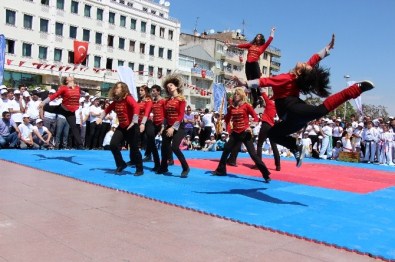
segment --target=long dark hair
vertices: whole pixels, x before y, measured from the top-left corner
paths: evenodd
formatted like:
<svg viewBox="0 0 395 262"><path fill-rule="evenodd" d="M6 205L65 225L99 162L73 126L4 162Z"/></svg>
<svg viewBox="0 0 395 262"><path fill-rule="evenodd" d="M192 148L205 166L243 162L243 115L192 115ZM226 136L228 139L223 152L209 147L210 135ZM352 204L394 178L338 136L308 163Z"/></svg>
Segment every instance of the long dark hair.
<svg viewBox="0 0 395 262"><path fill-rule="evenodd" d="M138 88L139 91L142 87L143 88L145 92L145 96L144 99L148 99L147 98L151 100L152 100L149 90L149 87L147 85L143 85L139 87ZM141 102L143 99L144 98L139 96L138 102Z"/></svg>
<svg viewBox="0 0 395 262"><path fill-rule="evenodd" d="M302 94L306 95L310 94L314 94L320 97L326 97L330 95L329 77L330 75L329 69L323 68L319 66L315 66L309 71L303 69L300 74L296 80L296 84L300 90Z"/></svg>
<svg viewBox="0 0 395 262"><path fill-rule="evenodd" d="M260 33L256 35L254 39L249 43L253 45L257 45L259 46L265 44L266 40L265 42L265 38L263 34ZM258 42L257 37L260 35L262 37L260 42Z"/></svg>

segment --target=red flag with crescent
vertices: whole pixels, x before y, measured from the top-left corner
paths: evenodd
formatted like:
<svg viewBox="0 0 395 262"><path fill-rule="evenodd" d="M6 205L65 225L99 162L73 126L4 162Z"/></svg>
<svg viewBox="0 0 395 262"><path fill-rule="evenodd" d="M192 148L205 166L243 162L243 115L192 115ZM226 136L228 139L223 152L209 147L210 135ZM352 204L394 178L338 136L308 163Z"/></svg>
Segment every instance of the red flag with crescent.
<svg viewBox="0 0 395 262"><path fill-rule="evenodd" d="M74 44L74 64L79 64L83 62L86 58L88 51L88 42L76 41L75 39Z"/></svg>

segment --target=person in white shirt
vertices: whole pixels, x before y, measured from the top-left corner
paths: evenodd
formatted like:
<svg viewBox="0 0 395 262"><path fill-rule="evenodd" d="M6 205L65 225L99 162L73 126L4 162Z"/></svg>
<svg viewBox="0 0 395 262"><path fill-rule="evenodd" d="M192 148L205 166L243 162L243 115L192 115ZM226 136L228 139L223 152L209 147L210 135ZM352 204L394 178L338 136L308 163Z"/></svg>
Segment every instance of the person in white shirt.
<svg viewBox="0 0 395 262"><path fill-rule="evenodd" d="M57 127L57 114L46 111L40 111L40 117L43 121L43 125L50 131L52 135L55 135ZM62 98L57 98L49 102L49 105L52 106L56 106L62 103ZM50 89L49 92L50 95L56 93L56 90L52 89Z"/></svg>
<svg viewBox="0 0 395 262"><path fill-rule="evenodd" d="M376 148L376 142L378 139L378 135L377 128L376 130L373 126L372 120L367 122L367 127L363 129L362 136L362 142L363 142L365 146L364 161L368 163L374 163L375 154Z"/></svg>
<svg viewBox="0 0 395 262"><path fill-rule="evenodd" d="M0 115L2 115L2 113L6 111L9 112L10 105L9 104L8 93L7 89L1 89L0 94L1 94L0 105Z"/></svg>
<svg viewBox="0 0 395 262"><path fill-rule="evenodd" d="M340 153L340 151L341 153L343 149L342 146L342 142L339 140L336 141L336 146L333 148L332 153L332 157L334 160L338 160Z"/></svg>
<svg viewBox="0 0 395 262"><path fill-rule="evenodd" d="M106 134L104 138L103 143L102 145L104 150L110 150L110 145L111 139L117 126L118 125L114 124L111 127L111 128Z"/></svg>
<svg viewBox="0 0 395 262"><path fill-rule="evenodd" d="M364 124L361 122L360 122L357 127L354 131L352 135L353 139L351 140L353 141L352 143L354 150L352 151L359 152L360 154L362 153L361 150L362 132L363 132Z"/></svg>
<svg viewBox="0 0 395 262"><path fill-rule="evenodd" d="M332 127L333 121L331 120L327 120L322 128L322 130L321 132L323 137L321 146L320 153L319 157L322 158L331 159L332 155ZM326 158L325 156L326 154Z"/></svg>
<svg viewBox="0 0 395 262"><path fill-rule="evenodd" d="M308 132L304 132L302 140L303 148L304 146L305 157L307 157L307 158L312 156L312 142L310 138L309 139L309 134Z"/></svg>
<svg viewBox="0 0 395 262"><path fill-rule="evenodd" d="M86 148L89 149L97 149L100 147L99 140L99 136L101 127L101 123L99 124L96 123L96 120L101 114L104 111L100 105L100 99L101 98L98 97L94 98L93 103L89 108L90 116L89 120L90 124L90 131L89 138L86 142Z"/></svg>
<svg viewBox="0 0 395 262"><path fill-rule="evenodd" d="M52 135L50 131L49 131L47 127L43 126L43 120L39 118L39 119L36 120L36 126L33 126L33 140L38 146L39 144L40 149L45 148L49 149L53 147L53 146L51 143Z"/></svg>
<svg viewBox="0 0 395 262"><path fill-rule="evenodd" d="M20 148L23 149L39 149L39 146L35 143L34 143L32 135L33 129L33 125L30 124L30 119L28 114L24 114L23 117L23 121L18 127L18 128L20 131L21 136L20 139Z"/></svg>
<svg viewBox="0 0 395 262"><path fill-rule="evenodd" d="M35 89L32 93L31 100L27 103L26 108L26 112L30 117L30 122L31 124L35 124L35 120L39 118L40 118L40 113L39 106L41 102L41 101L39 98L38 93Z"/></svg>
<svg viewBox="0 0 395 262"><path fill-rule="evenodd" d="M344 128L340 125L340 123L339 119L336 119L335 124L334 128L333 126L332 143L333 147L335 147L337 142L337 141L341 141Z"/></svg>
<svg viewBox="0 0 395 262"><path fill-rule="evenodd" d="M205 141L210 139L211 134L212 132L213 124L212 120L213 118L213 114L208 111L210 110L206 108L204 114L201 119L202 131L200 138L201 138L201 143L202 149L205 145Z"/></svg>
<svg viewBox="0 0 395 262"><path fill-rule="evenodd" d="M383 127L383 133L380 134L380 140L382 141L382 145L381 150L379 154L379 160L380 164L394 166L394 164L392 160L392 149L394 141L394 133L389 131L389 127L385 124Z"/></svg>
<svg viewBox="0 0 395 262"><path fill-rule="evenodd" d="M90 114L89 113L89 107L84 107L85 99L86 98L81 97L79 101L80 103L79 110L78 108L75 112L76 118L76 123L80 128L80 133L82 145L85 146L85 141L87 126L87 122L89 118Z"/></svg>
<svg viewBox="0 0 395 262"><path fill-rule="evenodd" d="M22 116L25 110L25 106L26 106L25 102L23 99L19 90L15 90L10 100L9 109L10 114L11 112L11 117L17 125L21 124L22 122ZM10 94L12 94L11 91Z"/></svg>

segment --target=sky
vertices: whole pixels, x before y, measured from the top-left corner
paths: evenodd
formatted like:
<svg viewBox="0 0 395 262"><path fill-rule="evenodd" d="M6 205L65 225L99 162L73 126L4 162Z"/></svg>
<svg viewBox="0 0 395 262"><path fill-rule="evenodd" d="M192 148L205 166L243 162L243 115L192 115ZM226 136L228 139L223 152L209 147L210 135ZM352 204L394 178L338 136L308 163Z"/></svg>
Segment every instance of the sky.
<svg viewBox="0 0 395 262"><path fill-rule="evenodd" d="M271 27L276 27L275 37L271 45L281 50L281 69L279 73L287 72L295 66L296 62L303 62L308 60L310 56L322 49L330 40L333 32L336 37L335 48L331 51L331 55L325 58L321 63L324 67L330 68L332 92L337 92L343 89L346 85L345 75L349 75L351 81L371 80L376 88L362 95L362 103L385 106L389 115L395 115L395 0L333 0L329 1L317 0L247 0L243 1L229 0L201 0L197 1L183 0L168 0L170 4L170 16L177 19L181 24L181 32L191 34L196 26L198 32L214 30L218 31L244 29L244 33L249 41L258 33L263 33L267 40ZM243 28L243 19L245 23Z"/></svg>

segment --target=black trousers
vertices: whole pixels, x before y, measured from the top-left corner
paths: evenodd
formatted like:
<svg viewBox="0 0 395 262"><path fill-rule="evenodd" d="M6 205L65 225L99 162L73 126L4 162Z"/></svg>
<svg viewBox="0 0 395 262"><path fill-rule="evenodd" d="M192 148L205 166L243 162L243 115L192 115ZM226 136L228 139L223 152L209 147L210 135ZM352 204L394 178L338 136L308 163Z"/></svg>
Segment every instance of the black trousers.
<svg viewBox="0 0 395 262"><path fill-rule="evenodd" d="M266 140L268 135L268 133L271 128L271 126L266 122L262 122L260 130L258 137L257 149L257 153L258 157L262 158L262 148L263 144ZM280 167L280 157L279 152L277 146L278 145L270 140L270 144L272 149L276 167Z"/></svg>
<svg viewBox="0 0 395 262"><path fill-rule="evenodd" d="M304 101L297 97L287 97L282 99L277 99L275 102L276 108L279 116L282 121L276 124L269 130L268 135L269 139L275 143L282 145L286 147L291 150L296 150L296 138L289 136L303 128L309 121L325 116L329 112L327 108L322 104L317 106L306 104Z"/></svg>
<svg viewBox="0 0 395 262"><path fill-rule="evenodd" d="M152 153L155 165L155 167L159 167L160 166L160 162L158 150L155 144L155 138L157 134L160 130L161 126L159 126L159 129L156 133L157 128L153 124L152 120L147 120L145 126L145 130L141 135L141 136L145 135L146 141L146 151L145 155L147 155L147 152Z"/></svg>
<svg viewBox="0 0 395 262"><path fill-rule="evenodd" d="M263 162L261 158L257 156L252 139L251 133L245 131L241 133L232 132L228 141L225 145L223 152L221 156L219 164L216 170L217 172L222 174L226 173L226 161L229 155L234 147L240 145L240 142L244 143L251 158L252 159L264 178L269 178L270 173L266 166Z"/></svg>
<svg viewBox="0 0 395 262"><path fill-rule="evenodd" d="M258 62L246 62L245 67L245 71L247 80L252 80L257 79L261 77L261 73L260 69L259 64ZM258 98L260 94L260 90L258 89L253 88L252 90L251 88L251 93L253 100L253 105L254 109L257 105L258 103Z"/></svg>
<svg viewBox="0 0 395 262"><path fill-rule="evenodd" d="M76 123L76 119L75 112L72 112L66 109L62 106L62 104L54 106L52 106L48 104L46 104L43 109L48 112L63 115L66 119L71 129L72 134L75 140L75 141L77 148L82 146L82 144L80 134L80 130Z"/></svg>
<svg viewBox="0 0 395 262"><path fill-rule="evenodd" d="M155 138L159 133L162 127L162 125L155 125L153 122L152 124L154 131L154 144L152 148L148 144L144 155L146 157L150 157L154 150L156 150L158 152L158 149L155 144ZM168 157L168 160L173 161L173 156L171 153ZM159 152L158 154L158 157L160 163L159 154ZM154 157L154 162L155 160L155 155Z"/></svg>
<svg viewBox="0 0 395 262"><path fill-rule="evenodd" d="M173 153L176 155L181 164L183 170L187 170L189 167L184 155L180 149L179 148L180 144L182 140L185 136L185 132L182 123L178 130L174 130L173 136L169 138L166 134L166 130L170 127L166 127L166 128L163 132L162 136L161 157L162 158L160 168L162 170L167 170L168 168L168 162L169 156Z"/></svg>
<svg viewBox="0 0 395 262"><path fill-rule="evenodd" d="M143 171L142 157L138 147L140 136L140 132L138 124L134 124L133 127L128 130L125 128L118 127L115 131L110 142L110 149L114 157L117 168L126 164L122 156L120 148L125 140L128 142L130 148L129 151L130 161L132 158L136 166L136 171Z"/></svg>

